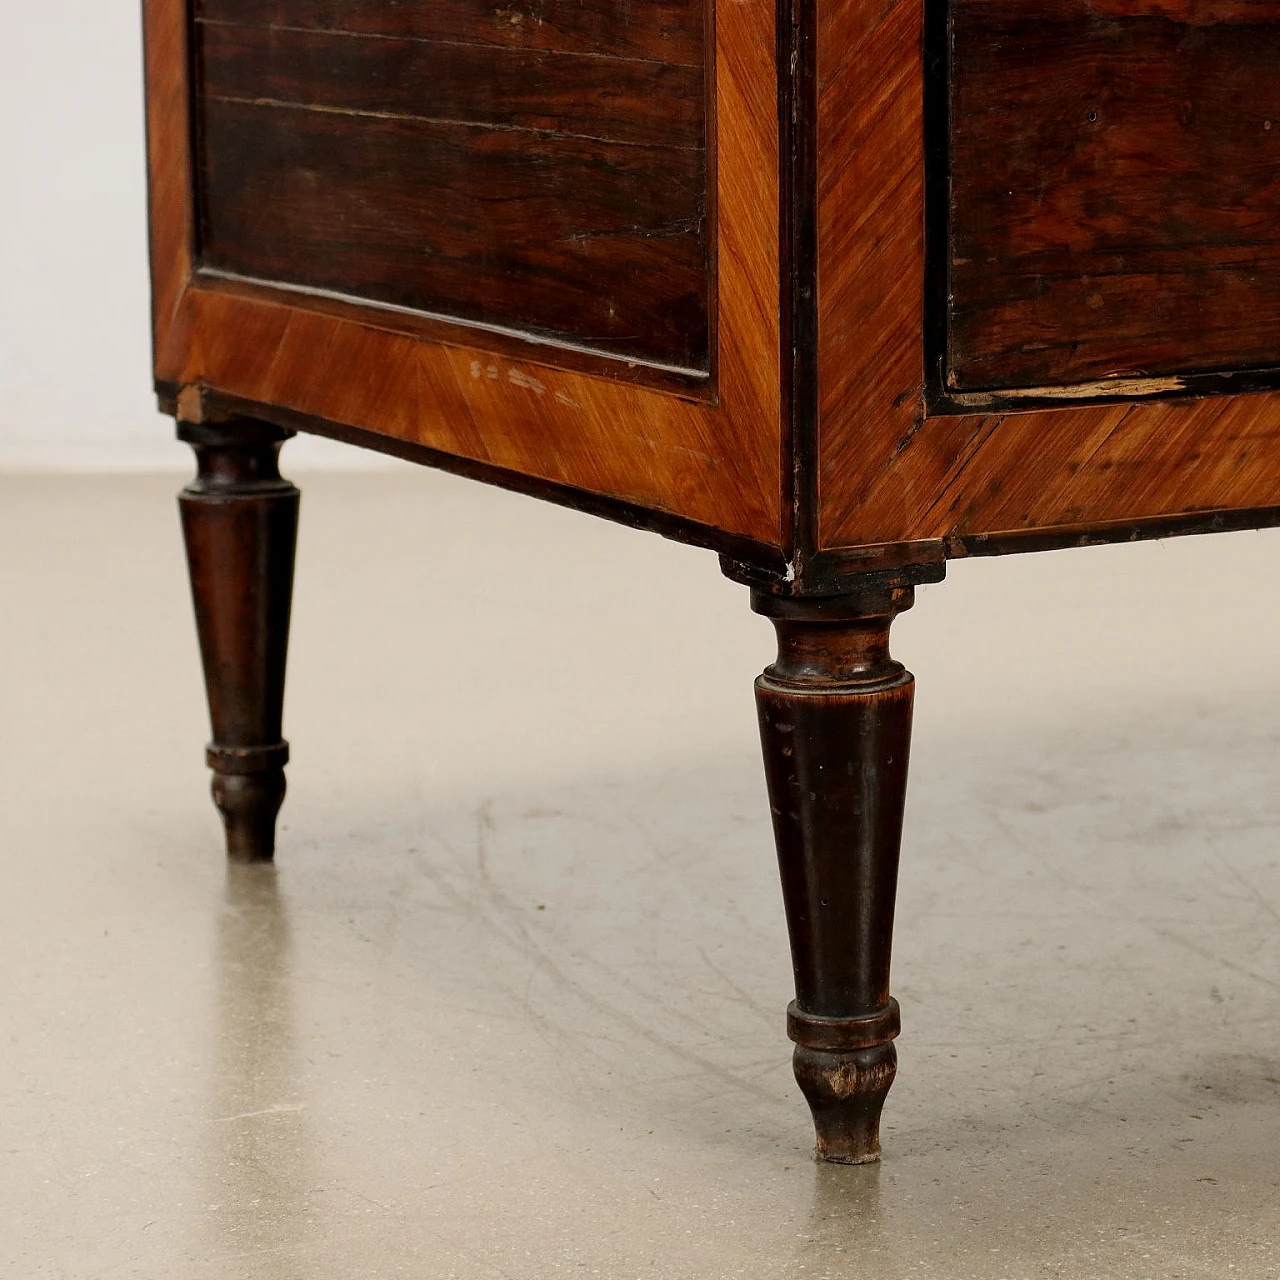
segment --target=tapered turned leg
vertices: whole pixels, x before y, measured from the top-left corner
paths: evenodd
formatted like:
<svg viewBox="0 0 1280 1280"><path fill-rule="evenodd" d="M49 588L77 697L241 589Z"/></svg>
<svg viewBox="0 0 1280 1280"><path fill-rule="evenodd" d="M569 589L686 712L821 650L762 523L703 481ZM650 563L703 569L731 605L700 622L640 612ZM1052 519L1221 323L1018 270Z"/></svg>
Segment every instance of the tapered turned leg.
<svg viewBox="0 0 1280 1280"><path fill-rule="evenodd" d="M764 755L794 967L796 998L787 1012L796 1078L812 1109L820 1158L841 1163L869 1163L879 1158L879 1116L896 1071L897 1004L889 995L890 953L912 713L913 677L889 656L888 641L892 617L912 604L912 587L891 580L870 579L856 594L794 601L755 592L752 608L772 618L778 634L779 656L756 683Z"/></svg>
<svg viewBox="0 0 1280 1280"><path fill-rule="evenodd" d="M299 498L298 490L278 474L279 447L292 433L258 421L239 419L213 424L179 423L178 433L196 452L198 474L178 496L212 727L206 760L213 771L212 794L224 821L228 858L243 862L271 860L274 852L276 817L284 796L288 745L282 737L282 711Z"/></svg>

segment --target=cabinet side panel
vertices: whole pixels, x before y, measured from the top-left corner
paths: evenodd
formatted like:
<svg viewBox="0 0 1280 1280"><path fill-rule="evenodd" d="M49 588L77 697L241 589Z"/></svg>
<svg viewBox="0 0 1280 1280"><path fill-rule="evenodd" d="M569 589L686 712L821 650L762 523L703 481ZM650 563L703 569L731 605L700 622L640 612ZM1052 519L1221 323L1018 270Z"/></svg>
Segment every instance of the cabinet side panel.
<svg viewBox="0 0 1280 1280"><path fill-rule="evenodd" d="M643 63L656 83L679 82L688 47L714 47L714 71L700 69L714 95L714 144L704 148L707 204L716 227L708 273L715 279L712 376L660 368L556 340L531 340L504 329L192 267L192 116L200 113L199 61L186 56L188 0L145 0L148 47L148 100L153 126L151 180L157 383L166 404L182 403L185 413L243 413L388 449L561 501L639 523L776 568L785 529L781 380L777 33L773 0L745 0L697 12L698 30L685 31L673 15L692 12L684 3L614 4L606 12L575 1L538 0L536 21L516 22L514 9L473 14L459 44L495 44L510 53L588 51L605 25L621 42L607 54ZM367 0L254 0L239 9L248 20L294 24L299 38L365 26L377 15L402 24L386 40L424 38L471 7L464 1L384 3ZM618 116L619 137L608 145L637 153L663 145L643 111ZM327 79L335 114L342 115L346 92L379 92L390 106L401 87L370 76L354 89ZM196 29L222 28L223 54L239 48L233 0L212 20L210 0ZM532 99L507 84L490 106L510 122L529 112ZM452 110L465 114L467 85L463 76L451 82ZM507 17L482 39L473 38L496 14ZM664 61L650 55L665 44L679 53ZM561 112L597 109L580 97ZM592 172L591 197L611 175ZM545 132L535 137L573 142L571 134ZM617 79L617 93L633 92L637 82Z"/></svg>

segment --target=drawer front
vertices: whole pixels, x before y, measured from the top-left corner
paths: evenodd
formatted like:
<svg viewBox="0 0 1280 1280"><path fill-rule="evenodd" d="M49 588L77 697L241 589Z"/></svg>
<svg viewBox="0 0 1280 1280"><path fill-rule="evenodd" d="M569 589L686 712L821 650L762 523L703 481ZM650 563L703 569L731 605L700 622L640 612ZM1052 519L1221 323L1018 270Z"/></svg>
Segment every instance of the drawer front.
<svg viewBox="0 0 1280 1280"><path fill-rule="evenodd" d="M1120 378L1170 377L1173 390L1182 374L1280 367L1280 0L951 0L948 119L950 172L945 261L934 264L946 277L945 390L958 391L1056 386Z"/></svg>
<svg viewBox="0 0 1280 1280"><path fill-rule="evenodd" d="M505 6L461 0L202 0L194 20L198 262L206 270L500 327L655 364L699 371L709 370L711 297L705 0L515 0Z"/></svg>

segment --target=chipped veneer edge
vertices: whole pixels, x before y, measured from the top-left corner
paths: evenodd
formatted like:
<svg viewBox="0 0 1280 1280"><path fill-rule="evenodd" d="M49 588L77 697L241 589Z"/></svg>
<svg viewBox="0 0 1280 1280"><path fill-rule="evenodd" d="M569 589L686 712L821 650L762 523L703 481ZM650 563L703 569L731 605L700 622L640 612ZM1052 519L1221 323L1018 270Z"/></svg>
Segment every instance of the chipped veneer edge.
<svg viewBox="0 0 1280 1280"><path fill-rule="evenodd" d="M1139 397L1177 392L1187 388L1187 380L1183 377L1166 377L1162 378L1116 378L1063 386L1048 386L1002 389L997 392L950 392L949 399L957 405L966 408L985 409L1019 400L1061 400L1094 399L1101 397Z"/></svg>

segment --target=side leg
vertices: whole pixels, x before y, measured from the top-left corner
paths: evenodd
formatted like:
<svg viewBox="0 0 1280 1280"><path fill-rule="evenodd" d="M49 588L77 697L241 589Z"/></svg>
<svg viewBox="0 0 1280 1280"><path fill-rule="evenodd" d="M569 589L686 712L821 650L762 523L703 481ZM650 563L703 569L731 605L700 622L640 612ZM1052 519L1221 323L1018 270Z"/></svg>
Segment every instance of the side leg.
<svg viewBox="0 0 1280 1280"><path fill-rule="evenodd" d="M794 967L796 998L787 1011L795 1075L813 1113L819 1158L840 1163L866 1163L878 1160L880 1113L896 1072L897 1003L889 995L890 954L912 714L913 677L889 655L888 638L892 617L912 604L912 587L874 579L855 594L804 600L753 594L753 609L771 618L778 633L779 656L755 684L765 762Z"/></svg>
<svg viewBox="0 0 1280 1280"><path fill-rule="evenodd" d="M228 858L242 863L273 858L276 817L285 793L284 767L290 750L282 735L282 711L299 499L299 491L278 473L278 449L292 433L257 420L238 419L212 424L179 423L177 435L196 451L198 476L180 493L179 503L212 728L206 760L213 771L212 795L224 821Z"/></svg>

